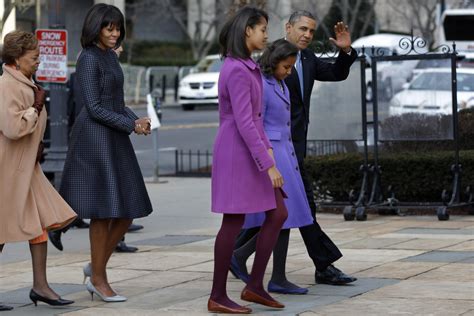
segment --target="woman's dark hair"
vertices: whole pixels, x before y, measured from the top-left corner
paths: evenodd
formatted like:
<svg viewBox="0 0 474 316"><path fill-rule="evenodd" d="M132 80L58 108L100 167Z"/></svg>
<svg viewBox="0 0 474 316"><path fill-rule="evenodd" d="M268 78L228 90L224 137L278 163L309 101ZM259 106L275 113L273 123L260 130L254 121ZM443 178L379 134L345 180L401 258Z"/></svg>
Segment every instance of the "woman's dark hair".
<svg viewBox="0 0 474 316"><path fill-rule="evenodd" d="M298 53L298 49L295 45L284 39L279 39L269 45L265 50L261 56L258 61L261 67L261 72L268 76L272 75L278 63L287 58L291 56L296 56Z"/></svg>
<svg viewBox="0 0 474 316"><path fill-rule="evenodd" d="M5 63L9 65L13 65L16 63L16 59L22 57L27 51L36 49L38 46L38 41L34 34L24 31L16 30L9 33L5 35L2 53L2 58Z"/></svg>
<svg viewBox="0 0 474 316"><path fill-rule="evenodd" d="M116 6L100 3L91 7L88 12L84 21L81 38L81 46L84 48L92 46L97 44L101 30L105 27L112 25L120 28L120 35L117 41L115 48L119 47L125 36L125 26L124 17L120 10Z"/></svg>
<svg viewBox="0 0 474 316"><path fill-rule="evenodd" d="M229 56L245 59L250 57L251 53L246 44L246 28L249 27L253 28L260 23L262 18L268 22L268 14L264 11L255 7L247 6L237 11L237 13L225 23L219 35L219 43L221 47L221 55L224 57Z"/></svg>

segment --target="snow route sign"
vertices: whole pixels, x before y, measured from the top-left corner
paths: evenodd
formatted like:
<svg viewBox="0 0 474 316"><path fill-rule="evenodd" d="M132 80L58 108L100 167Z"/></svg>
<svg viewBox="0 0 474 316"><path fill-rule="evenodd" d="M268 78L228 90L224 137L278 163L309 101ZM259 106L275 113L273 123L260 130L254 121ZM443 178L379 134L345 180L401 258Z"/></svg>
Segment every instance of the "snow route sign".
<svg viewBox="0 0 474 316"><path fill-rule="evenodd" d="M40 55L40 64L36 74L36 80L42 82L65 83L67 80L67 30L55 29L38 29L36 32L36 36L38 40Z"/></svg>

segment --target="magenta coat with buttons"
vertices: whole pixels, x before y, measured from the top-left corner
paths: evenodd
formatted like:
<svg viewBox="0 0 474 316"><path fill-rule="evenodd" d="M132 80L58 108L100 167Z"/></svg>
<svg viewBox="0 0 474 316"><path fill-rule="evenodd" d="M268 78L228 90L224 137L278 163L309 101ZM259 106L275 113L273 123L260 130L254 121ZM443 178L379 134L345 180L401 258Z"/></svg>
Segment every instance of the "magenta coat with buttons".
<svg viewBox="0 0 474 316"><path fill-rule="evenodd" d="M264 132L262 113L262 79L258 65L251 59L242 59L226 57L220 72L218 87L219 109L219 129L214 143L212 173L212 212L241 214L262 212L276 208L275 195L267 170L274 165L274 161L267 151L272 146Z"/></svg>

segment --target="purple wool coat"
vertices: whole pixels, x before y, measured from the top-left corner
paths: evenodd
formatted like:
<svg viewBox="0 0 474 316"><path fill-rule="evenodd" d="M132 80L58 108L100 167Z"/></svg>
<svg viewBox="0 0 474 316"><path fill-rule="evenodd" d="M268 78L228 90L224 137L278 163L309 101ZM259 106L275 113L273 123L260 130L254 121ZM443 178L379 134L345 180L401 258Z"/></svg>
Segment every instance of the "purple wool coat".
<svg viewBox="0 0 474 316"><path fill-rule="evenodd" d="M211 208L212 212L221 213L244 214L262 212L276 208L275 194L267 170L274 165L274 159L267 153L271 145L264 132L262 112L262 81L260 69L252 59L242 59L226 57L220 72L218 87L219 109L219 127L213 149Z"/></svg>
<svg viewBox="0 0 474 316"><path fill-rule="evenodd" d="M297 159L292 141L291 132L291 124L290 97L288 88L283 81L282 83L284 90L283 92L274 76L268 77L263 76L263 105L264 129L266 134L271 142L276 163L276 166L282 175L284 180L283 190L288 197L284 200L288 213L288 217L283 226L283 229L300 227L309 225L313 223L313 219L300 173ZM265 214L251 214L246 216L245 221L244 228L249 228L263 225Z"/></svg>

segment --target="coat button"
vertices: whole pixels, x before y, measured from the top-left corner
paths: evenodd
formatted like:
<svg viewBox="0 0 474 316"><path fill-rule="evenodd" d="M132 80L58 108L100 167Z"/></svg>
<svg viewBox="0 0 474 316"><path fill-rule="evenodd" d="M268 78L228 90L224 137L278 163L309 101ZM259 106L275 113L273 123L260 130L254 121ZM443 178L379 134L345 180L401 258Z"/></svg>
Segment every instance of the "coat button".
<svg viewBox="0 0 474 316"><path fill-rule="evenodd" d="M295 156L295 153L293 152L290 154L293 156Z"/></svg>
<svg viewBox="0 0 474 316"><path fill-rule="evenodd" d="M290 126L290 122L287 122L287 126Z"/></svg>
<svg viewBox="0 0 474 316"><path fill-rule="evenodd" d="M261 117L261 113L258 113L258 117Z"/></svg>
<svg viewBox="0 0 474 316"><path fill-rule="evenodd" d="M288 105L286 108L289 112L290 109Z"/></svg>
<svg viewBox="0 0 474 316"><path fill-rule="evenodd" d="M299 167L296 167L297 172L299 169Z"/></svg>

